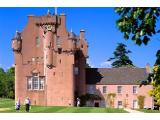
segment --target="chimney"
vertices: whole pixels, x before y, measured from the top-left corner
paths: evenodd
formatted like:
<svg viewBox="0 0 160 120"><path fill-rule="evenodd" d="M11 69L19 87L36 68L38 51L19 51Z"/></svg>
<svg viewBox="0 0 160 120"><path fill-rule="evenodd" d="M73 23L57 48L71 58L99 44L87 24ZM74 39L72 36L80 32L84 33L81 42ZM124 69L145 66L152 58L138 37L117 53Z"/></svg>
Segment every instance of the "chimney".
<svg viewBox="0 0 160 120"><path fill-rule="evenodd" d="M150 65L151 64L147 63L145 69L146 67L146 73L149 73L147 74L151 73L151 70Z"/></svg>
<svg viewBox="0 0 160 120"><path fill-rule="evenodd" d="M80 31L80 39L85 39L85 31L86 30L82 29Z"/></svg>
<svg viewBox="0 0 160 120"><path fill-rule="evenodd" d="M63 25L66 29L66 15L63 13L60 14L61 21L62 27Z"/></svg>

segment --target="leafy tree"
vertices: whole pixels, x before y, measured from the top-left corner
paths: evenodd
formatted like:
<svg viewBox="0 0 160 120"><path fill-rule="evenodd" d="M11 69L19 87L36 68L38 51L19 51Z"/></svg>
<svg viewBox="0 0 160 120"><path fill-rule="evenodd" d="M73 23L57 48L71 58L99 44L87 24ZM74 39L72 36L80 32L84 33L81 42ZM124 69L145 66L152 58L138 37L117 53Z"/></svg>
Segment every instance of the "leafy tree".
<svg viewBox="0 0 160 120"><path fill-rule="evenodd" d="M122 43L118 43L118 45L113 54L114 54L114 57L113 58L109 58L108 61L110 61L114 60L112 63L112 67L118 68L116 67L130 66L134 66L132 62L127 55L128 54L132 52L128 50L126 50L126 45Z"/></svg>
<svg viewBox="0 0 160 120"><path fill-rule="evenodd" d="M5 76L5 72L2 67L1 69L0 67L0 97L2 97L6 96L6 89Z"/></svg>
<svg viewBox="0 0 160 120"><path fill-rule="evenodd" d="M9 98L14 98L15 94L14 96L14 90L15 92L14 87L14 81L15 71L14 67L11 67L11 68L7 70L6 75L6 79L8 91L7 96Z"/></svg>
<svg viewBox="0 0 160 120"><path fill-rule="evenodd" d="M160 65L160 50L158 50L156 54L157 59L156 60L155 65Z"/></svg>
<svg viewBox="0 0 160 120"><path fill-rule="evenodd" d="M115 12L120 16L118 20L116 22L119 29L123 34L126 40L131 39L138 45L144 44L147 45L150 40L152 36L160 32L160 26L157 27L157 24L156 24L159 19L160 13L160 8L156 8L152 7L149 8L145 7L146 8L140 7L129 7L131 8L126 7L123 7L119 8L115 8Z"/></svg>
<svg viewBox="0 0 160 120"><path fill-rule="evenodd" d="M156 102L156 104L160 105L160 50L158 50L156 54L157 59L156 60L155 65L154 65L152 73L150 74L149 75L148 79L148 83L151 83L153 85L153 89L150 91L150 95L153 96Z"/></svg>
<svg viewBox="0 0 160 120"><path fill-rule="evenodd" d="M11 68L6 71L8 72L5 72L1 67L0 70L0 97L13 98L14 98L14 69L12 66Z"/></svg>

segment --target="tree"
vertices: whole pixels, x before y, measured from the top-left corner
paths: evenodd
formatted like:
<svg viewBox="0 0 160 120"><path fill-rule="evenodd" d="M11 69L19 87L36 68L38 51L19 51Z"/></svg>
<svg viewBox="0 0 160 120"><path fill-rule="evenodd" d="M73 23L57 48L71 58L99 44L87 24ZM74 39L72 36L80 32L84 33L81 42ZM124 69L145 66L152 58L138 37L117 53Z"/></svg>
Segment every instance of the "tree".
<svg viewBox="0 0 160 120"><path fill-rule="evenodd" d="M14 83L15 78L14 80L15 76L15 69L16 68L12 67L8 69L6 73L6 79L8 91L7 96L9 98L14 98L15 94L14 95L15 91L14 93L15 90L14 87L15 86Z"/></svg>
<svg viewBox="0 0 160 120"><path fill-rule="evenodd" d="M159 19L160 13L160 8L156 8L150 7L151 8L144 7L146 8L138 7L132 7L128 8L126 7L123 7L119 8L115 8L115 12L120 16L118 20L116 22L119 29L123 34L126 40L131 39L138 45L144 44L147 45L150 40L152 36L160 32L160 26L157 27L157 24L156 24Z"/></svg>
<svg viewBox="0 0 160 120"><path fill-rule="evenodd" d="M114 99L116 96L116 94L114 93L109 93L107 94L106 95L106 101L109 107L114 107Z"/></svg>
<svg viewBox="0 0 160 120"><path fill-rule="evenodd" d="M5 72L2 67L1 69L0 67L0 97L2 97L6 96L6 89L5 76Z"/></svg>
<svg viewBox="0 0 160 120"><path fill-rule="evenodd" d="M157 58L153 68L153 70L151 74L149 74L148 81L149 84L150 82L153 86L153 88L150 92L150 95L153 96L156 102L156 104L160 105L160 50L158 50L156 54L156 56Z"/></svg>
<svg viewBox="0 0 160 120"><path fill-rule="evenodd" d="M0 97L12 98L13 100L14 96L14 69L12 66L11 68L6 71L8 72L5 72L1 67L0 70Z"/></svg>
<svg viewBox="0 0 160 120"><path fill-rule="evenodd" d="M144 104L145 96L140 95L136 97L138 98L138 104L140 109L143 109L144 108Z"/></svg>
<svg viewBox="0 0 160 120"><path fill-rule="evenodd" d="M128 54L132 52L128 50L126 50L126 45L122 43L118 43L118 45L113 54L114 54L114 57L113 58L109 58L108 61L110 61L114 60L112 64L112 67L118 68L116 67L130 66L134 66L132 62L127 55Z"/></svg>

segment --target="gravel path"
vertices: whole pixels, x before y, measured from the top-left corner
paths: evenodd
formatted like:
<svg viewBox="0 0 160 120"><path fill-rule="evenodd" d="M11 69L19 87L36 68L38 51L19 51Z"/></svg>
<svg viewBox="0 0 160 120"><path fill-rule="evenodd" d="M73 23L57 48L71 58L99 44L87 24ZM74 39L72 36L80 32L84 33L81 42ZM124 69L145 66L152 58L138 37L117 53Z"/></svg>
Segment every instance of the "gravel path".
<svg viewBox="0 0 160 120"><path fill-rule="evenodd" d="M123 109L130 113L144 113L136 110L134 110L127 108Z"/></svg>

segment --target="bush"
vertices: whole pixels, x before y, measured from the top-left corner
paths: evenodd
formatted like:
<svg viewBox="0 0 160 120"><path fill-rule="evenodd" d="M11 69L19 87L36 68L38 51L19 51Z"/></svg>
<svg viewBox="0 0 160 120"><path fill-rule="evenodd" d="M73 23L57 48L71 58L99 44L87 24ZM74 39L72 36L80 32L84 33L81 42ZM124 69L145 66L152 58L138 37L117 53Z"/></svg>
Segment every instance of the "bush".
<svg viewBox="0 0 160 120"><path fill-rule="evenodd" d="M141 96L141 95L137 97L138 99L138 104L140 109L143 109L144 108L144 104L145 96Z"/></svg>
<svg viewBox="0 0 160 120"><path fill-rule="evenodd" d="M97 100L101 100L101 97L97 95L93 94L87 94L89 93L86 94L81 96L80 99L80 106L85 106L86 105L86 101L92 100L91 101Z"/></svg>

